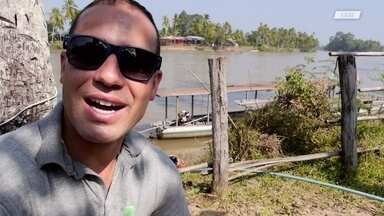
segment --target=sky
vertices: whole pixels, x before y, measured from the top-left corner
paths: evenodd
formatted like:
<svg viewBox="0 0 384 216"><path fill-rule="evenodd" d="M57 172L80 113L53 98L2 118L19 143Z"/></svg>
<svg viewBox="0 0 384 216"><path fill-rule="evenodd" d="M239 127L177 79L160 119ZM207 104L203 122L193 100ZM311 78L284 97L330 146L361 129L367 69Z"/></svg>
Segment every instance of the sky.
<svg viewBox="0 0 384 216"><path fill-rule="evenodd" d="M293 27L298 31L310 33L314 33L319 40L321 45L327 44L330 36L334 36L337 31L350 32L354 34L357 38L377 40L383 45L384 43L384 29L383 25L384 17L384 1L374 0L291 0L289 1L283 0L196 0L137 0L142 4L153 14L157 26L161 29L161 22L163 15L172 18L175 13L180 13L183 9L189 14L197 13L202 14L209 14L211 20L215 22L223 23L227 21L231 24L233 29L239 29L246 32L250 32L256 29L261 22L267 24L271 27L283 27L288 28ZM357 20L338 20L332 19L336 10L356 10L361 11L361 17ZM62 7L62 0L43 0L44 10L47 16L52 7ZM80 10L92 0L74 0Z"/></svg>

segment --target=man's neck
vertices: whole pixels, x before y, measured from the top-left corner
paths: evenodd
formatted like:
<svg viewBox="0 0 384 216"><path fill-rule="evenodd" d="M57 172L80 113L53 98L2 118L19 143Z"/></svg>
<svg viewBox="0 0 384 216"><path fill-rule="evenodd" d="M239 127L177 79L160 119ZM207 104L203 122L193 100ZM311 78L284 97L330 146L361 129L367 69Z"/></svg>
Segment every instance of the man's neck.
<svg viewBox="0 0 384 216"><path fill-rule="evenodd" d="M123 139L110 143L93 143L85 140L73 129L64 124L62 132L62 137L69 154L73 160L80 162L88 167L98 174L102 179L108 189L112 181L113 174L115 167L116 163L116 159L118 155L121 150Z"/></svg>

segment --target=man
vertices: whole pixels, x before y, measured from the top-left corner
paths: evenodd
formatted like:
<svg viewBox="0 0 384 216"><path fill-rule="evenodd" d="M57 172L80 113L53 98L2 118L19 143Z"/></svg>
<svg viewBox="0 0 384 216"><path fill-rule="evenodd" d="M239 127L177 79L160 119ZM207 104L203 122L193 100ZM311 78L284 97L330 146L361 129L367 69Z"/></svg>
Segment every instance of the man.
<svg viewBox="0 0 384 216"><path fill-rule="evenodd" d="M128 0L97 0L86 7L75 20L64 42L64 51L61 56L61 81L63 85L63 99L46 118L0 137L0 215L119 215L135 213L135 215L189 215L178 173L170 160L141 136L131 130L142 117L149 101L153 100L162 77L160 69L161 62L158 31L149 12L137 2Z"/></svg>

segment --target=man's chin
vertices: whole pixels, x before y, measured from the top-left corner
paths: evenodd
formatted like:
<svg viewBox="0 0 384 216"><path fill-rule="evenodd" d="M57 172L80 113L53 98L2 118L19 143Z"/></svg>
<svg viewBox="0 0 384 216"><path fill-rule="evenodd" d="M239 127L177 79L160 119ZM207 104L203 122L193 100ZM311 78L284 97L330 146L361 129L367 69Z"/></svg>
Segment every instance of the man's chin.
<svg viewBox="0 0 384 216"><path fill-rule="evenodd" d="M89 129L86 131L79 131L80 136L86 141L90 143L99 144L111 144L115 143L120 142L122 141L125 135L126 134L122 132L120 133L114 129L104 129L96 128L92 130L91 128L87 128Z"/></svg>

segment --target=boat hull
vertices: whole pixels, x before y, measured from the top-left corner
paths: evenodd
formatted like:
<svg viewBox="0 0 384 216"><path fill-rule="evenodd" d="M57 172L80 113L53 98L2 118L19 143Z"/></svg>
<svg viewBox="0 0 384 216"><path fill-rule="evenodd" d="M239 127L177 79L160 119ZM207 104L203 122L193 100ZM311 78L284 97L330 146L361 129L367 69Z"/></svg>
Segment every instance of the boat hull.
<svg viewBox="0 0 384 216"><path fill-rule="evenodd" d="M163 129L158 132L158 138L164 139L181 138L201 137L210 136L212 135L212 125L192 125L190 126L176 126Z"/></svg>

